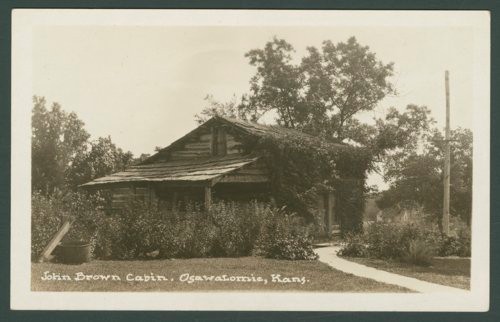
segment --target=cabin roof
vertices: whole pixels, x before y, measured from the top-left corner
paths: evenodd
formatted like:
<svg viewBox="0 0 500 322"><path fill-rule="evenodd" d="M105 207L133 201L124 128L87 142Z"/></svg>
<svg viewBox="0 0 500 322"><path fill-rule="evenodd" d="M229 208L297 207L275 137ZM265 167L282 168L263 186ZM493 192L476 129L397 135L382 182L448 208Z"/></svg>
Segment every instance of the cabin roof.
<svg viewBox="0 0 500 322"><path fill-rule="evenodd" d="M123 171L99 178L80 186L84 187L108 184L128 182L195 182L211 180L222 176L239 169L258 160L259 156L239 156L234 156L212 157L184 160L151 163L132 166Z"/></svg>
<svg viewBox="0 0 500 322"><path fill-rule="evenodd" d="M256 138L271 137L284 142L292 139L296 139L309 144L320 147L337 148L345 147L348 145L341 143L336 143L322 139L316 136L311 135L298 130L275 125L266 125L239 119L222 116L215 116L210 119L182 137L172 143L168 147L163 148L153 155L142 162L144 164L156 162L164 155L176 147L183 144L191 137L203 128L208 127L215 123L223 124L245 134Z"/></svg>
<svg viewBox="0 0 500 322"><path fill-rule="evenodd" d="M347 147L343 144L330 142L297 130L271 125L264 125L252 122L220 116L214 116L212 118L142 162L123 171L99 178L80 186L87 187L91 186L124 182L194 182L211 180L229 173L256 161L260 157L236 155L238 156L208 157L195 159L172 161L162 161L162 156L179 146L183 145L190 138L203 128L209 127L215 124L223 124L252 137L259 138L271 136L279 141L287 142L296 139L310 146L316 146L320 148L334 148Z"/></svg>
<svg viewBox="0 0 500 322"><path fill-rule="evenodd" d="M234 118L217 116L212 119L219 119L239 129L257 137L272 136L277 139L286 140L293 138L308 142L313 142L317 144L326 144L332 147L346 147L346 144L334 142L298 130L277 125L269 125L252 122Z"/></svg>

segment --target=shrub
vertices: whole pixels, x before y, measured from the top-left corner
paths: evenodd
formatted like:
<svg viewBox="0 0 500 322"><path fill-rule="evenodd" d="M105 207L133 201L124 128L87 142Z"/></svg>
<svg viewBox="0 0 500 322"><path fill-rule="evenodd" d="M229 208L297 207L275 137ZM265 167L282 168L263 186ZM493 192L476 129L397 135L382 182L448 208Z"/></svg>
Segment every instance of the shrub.
<svg viewBox="0 0 500 322"><path fill-rule="evenodd" d="M262 218L265 218L269 209L268 205L254 201L250 203L220 202L213 205L209 211L209 215L215 228L216 233L213 253L214 256L229 256L229 257L250 255L258 238Z"/></svg>
<svg viewBox="0 0 500 322"><path fill-rule="evenodd" d="M61 225L61 221L57 211L59 205L55 204L55 200L48 198L37 192L32 194L31 207L32 205L31 227L31 257L33 261L39 256L52 237L57 231Z"/></svg>
<svg viewBox="0 0 500 322"><path fill-rule="evenodd" d="M267 248L263 255L274 258L299 259L314 258L310 239L304 234L299 233L295 228L291 230L292 224L284 214L280 213L280 217L276 216L276 212L269 205L256 202L240 204L233 202L214 202L209 211L202 211L200 206L195 204L187 204L184 211L180 212L175 210L164 212L152 208L140 202L131 202L122 210L106 218L98 230L97 236L96 255L101 258L122 259L147 258L148 254L155 253L158 258L226 257L250 256L254 250L258 240L266 240L266 245L273 245L274 249ZM263 229L263 222L269 222L268 229ZM275 230L271 229L272 223L277 225ZM283 248L281 254L276 248ZM267 234L265 238L261 238L263 233Z"/></svg>
<svg viewBox="0 0 500 322"><path fill-rule="evenodd" d="M121 259L126 259L145 258L150 253L159 250L161 246L165 244L171 232L167 222L163 221L161 217L162 214L156 209L148 206L141 202L136 201L132 201L119 212L105 217L102 223L97 230L96 247L95 255L100 258Z"/></svg>
<svg viewBox="0 0 500 322"><path fill-rule="evenodd" d="M360 234L347 234L344 240L343 246L338 253L339 256L358 257L367 257L368 253L367 252L367 248L364 242L363 236Z"/></svg>
<svg viewBox="0 0 500 322"><path fill-rule="evenodd" d="M298 227L302 225L295 216L290 216L273 208L268 204L256 202L247 203L225 202L214 202L210 210L204 212L198 204L187 204L184 210L161 211L140 201L131 201L119 211L106 215L99 209L103 201L99 194L71 193L43 196L34 192L32 200L32 258L36 258L59 228L63 218L74 218L73 226L63 240L83 240L91 243L94 257L106 259L117 259L121 260L153 257L162 258L225 257L249 256L254 252L259 240L263 256L284 259L310 259L315 258L308 232Z"/></svg>
<svg viewBox="0 0 500 322"><path fill-rule="evenodd" d="M416 240L409 241L408 249L404 257L404 260L412 264L423 266L429 266L434 255L434 253L431 247L421 239Z"/></svg>
<svg viewBox="0 0 500 322"><path fill-rule="evenodd" d="M471 257L471 236L469 230L461 230L454 235L446 237L443 237L438 253L441 256L450 256Z"/></svg>
<svg viewBox="0 0 500 322"><path fill-rule="evenodd" d="M98 194L90 194L79 192L68 192L64 193L57 191L50 195L43 195L37 192L32 193L32 213L31 220L32 224L31 231L32 238L31 251L32 259L40 255L41 252L60 227L63 221L67 219L74 219L71 228L63 240L83 240L95 245L95 239L97 228L102 222L102 213L99 209L103 198Z"/></svg>
<svg viewBox="0 0 500 322"><path fill-rule="evenodd" d="M406 261L418 265L428 265L434 255L447 256L453 255L460 256L470 256L470 233L466 226L454 231L452 236L448 237L443 237L435 225L421 221L407 223L374 223L367 227L366 231L362 234L354 235L350 235L345 238L345 243L338 254L343 256L368 257L383 259L394 259Z"/></svg>
<svg viewBox="0 0 500 322"><path fill-rule="evenodd" d="M312 239L302 227L304 226L302 219L292 215L287 214L282 210L268 208L266 217L262 218L263 222L257 246L256 252L261 255L268 258L294 260L313 260L318 258L314 252L312 246Z"/></svg>
<svg viewBox="0 0 500 322"><path fill-rule="evenodd" d="M98 258L108 259L128 259L134 257L126 243L126 227L122 220L114 216L105 218L97 233L95 249L94 250L94 256Z"/></svg>

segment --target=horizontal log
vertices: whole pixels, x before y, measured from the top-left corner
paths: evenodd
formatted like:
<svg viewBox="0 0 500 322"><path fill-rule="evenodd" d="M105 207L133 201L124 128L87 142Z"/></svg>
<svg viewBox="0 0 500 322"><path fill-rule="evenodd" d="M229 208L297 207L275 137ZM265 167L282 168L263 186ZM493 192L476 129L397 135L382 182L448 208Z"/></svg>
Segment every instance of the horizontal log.
<svg viewBox="0 0 500 322"><path fill-rule="evenodd" d="M198 159L204 157L206 157L210 155L209 153L204 154L188 153L176 153L171 155L171 160L179 159L179 158L188 160L191 159Z"/></svg>
<svg viewBox="0 0 500 322"><path fill-rule="evenodd" d="M208 144L204 144L202 145L198 145L194 146L190 145L186 145L183 147L172 151L205 151L210 150L210 145Z"/></svg>
<svg viewBox="0 0 500 322"><path fill-rule="evenodd" d="M173 169L164 168L156 169L150 168L142 170L132 170L113 175L112 177L117 178L124 178L138 176L144 176L167 175L171 176L188 174L200 172L214 171L219 172L223 172L235 170L240 168L247 163L241 162L243 163L237 163L222 165L213 166L195 167L188 167L180 169L179 168Z"/></svg>
<svg viewBox="0 0 500 322"><path fill-rule="evenodd" d="M207 150L178 150L176 151L172 151L171 156L174 155L174 156L176 155L195 156L209 156L210 154L211 153Z"/></svg>
<svg viewBox="0 0 500 322"><path fill-rule="evenodd" d="M226 142L226 143L228 147L239 146L243 145L242 142L236 140L230 139L229 138Z"/></svg>
<svg viewBox="0 0 500 322"><path fill-rule="evenodd" d="M209 144L205 142L197 142L199 141L185 144L184 148L192 149L193 148L202 148L200 149L206 148L210 149L210 144Z"/></svg>
<svg viewBox="0 0 500 322"><path fill-rule="evenodd" d="M261 175L227 175L220 179L219 182L224 183L236 183L238 182L242 183L249 182L253 183L264 182L269 182L269 178L267 176Z"/></svg>
<svg viewBox="0 0 500 322"><path fill-rule="evenodd" d="M125 197L121 196L113 196L112 199L113 202L125 202L131 199L133 199L134 196L132 196L134 195Z"/></svg>
<svg viewBox="0 0 500 322"><path fill-rule="evenodd" d="M236 155L241 154L242 150L240 149L228 149L227 152L228 155Z"/></svg>
<svg viewBox="0 0 500 322"><path fill-rule="evenodd" d="M199 165L218 163L218 164L229 163L237 161L237 162L250 161L254 161L259 157L257 157L233 156L235 157L219 158L209 158L202 160L189 160L173 162L157 162L153 163L134 166L130 167L131 170L136 168L141 169L147 168L170 167L194 166Z"/></svg>
<svg viewBox="0 0 500 322"><path fill-rule="evenodd" d="M211 137L212 137L210 133L206 133L208 134L203 134L199 136L199 140L202 141L211 141Z"/></svg>
<svg viewBox="0 0 500 322"><path fill-rule="evenodd" d="M115 193L121 193L125 194L127 193L131 193L133 192L132 188L114 188L112 192Z"/></svg>
<svg viewBox="0 0 500 322"><path fill-rule="evenodd" d="M268 172L264 170L266 169L252 168L247 168L249 169L244 168L234 172L235 175L266 175L267 173Z"/></svg>
<svg viewBox="0 0 500 322"><path fill-rule="evenodd" d="M115 192L111 194L114 196L130 196L135 194L133 192L127 193L119 193Z"/></svg>

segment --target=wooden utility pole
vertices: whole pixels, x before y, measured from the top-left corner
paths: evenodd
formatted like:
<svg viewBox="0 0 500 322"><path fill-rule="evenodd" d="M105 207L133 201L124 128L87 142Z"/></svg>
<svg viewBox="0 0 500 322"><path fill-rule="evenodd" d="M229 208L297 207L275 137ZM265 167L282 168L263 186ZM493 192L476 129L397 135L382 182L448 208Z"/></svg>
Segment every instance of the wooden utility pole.
<svg viewBox="0 0 500 322"><path fill-rule="evenodd" d="M444 168L444 174L443 183L444 187L443 206L442 226L443 234L447 236L449 235L449 223L450 187L450 108L449 85L449 72L445 70L445 79L446 101L446 116L445 139L445 145Z"/></svg>

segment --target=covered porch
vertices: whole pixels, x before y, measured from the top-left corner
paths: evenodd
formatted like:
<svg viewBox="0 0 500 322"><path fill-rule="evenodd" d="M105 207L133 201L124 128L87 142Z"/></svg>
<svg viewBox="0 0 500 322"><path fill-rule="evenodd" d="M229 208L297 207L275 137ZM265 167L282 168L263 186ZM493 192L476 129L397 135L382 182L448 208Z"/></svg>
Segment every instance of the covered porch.
<svg viewBox="0 0 500 322"><path fill-rule="evenodd" d="M131 199L144 201L151 205L166 209L193 202L203 205L206 209L210 208L213 200L240 201L248 201L253 199L269 201L270 197L269 176L258 156L224 156L190 160L181 160L133 166L123 171L89 182L81 188L105 190L111 194L111 209L118 209L124 207Z"/></svg>

